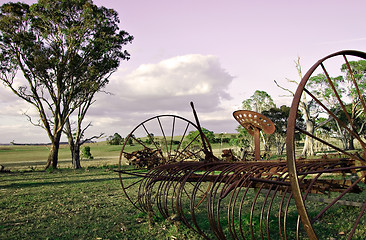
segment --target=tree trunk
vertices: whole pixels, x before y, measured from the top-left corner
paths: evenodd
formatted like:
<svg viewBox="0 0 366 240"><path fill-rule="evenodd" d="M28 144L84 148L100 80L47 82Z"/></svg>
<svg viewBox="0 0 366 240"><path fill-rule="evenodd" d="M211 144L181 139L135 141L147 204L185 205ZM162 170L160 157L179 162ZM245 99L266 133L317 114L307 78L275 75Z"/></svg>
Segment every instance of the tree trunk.
<svg viewBox="0 0 366 240"><path fill-rule="evenodd" d="M71 132L69 122L67 122L65 126L66 126L67 131L66 132L68 139L69 146L72 157L72 165L73 169L79 169L81 168L80 157L80 146L79 142L74 140L72 135Z"/></svg>
<svg viewBox="0 0 366 240"><path fill-rule="evenodd" d="M72 153L72 163L73 169L79 169L81 168L80 157L80 146L78 143L74 144L73 149L72 150L70 145L70 149Z"/></svg>
<svg viewBox="0 0 366 240"><path fill-rule="evenodd" d="M351 133L349 137L347 140L348 140L348 145L347 143L348 147L347 149L350 150L354 150L355 149L354 144L354 137Z"/></svg>
<svg viewBox="0 0 366 240"><path fill-rule="evenodd" d="M48 159L45 169L48 169L52 167L53 169L57 169L58 161L58 155L60 142L61 136L61 132L56 134L52 142L51 148L49 152Z"/></svg>
<svg viewBox="0 0 366 240"><path fill-rule="evenodd" d="M312 156L314 155L313 144L313 138L309 137L311 136L306 135L304 147L302 153L303 156ZM308 119L307 121L306 119L306 131L313 135L314 133L314 124L312 120Z"/></svg>

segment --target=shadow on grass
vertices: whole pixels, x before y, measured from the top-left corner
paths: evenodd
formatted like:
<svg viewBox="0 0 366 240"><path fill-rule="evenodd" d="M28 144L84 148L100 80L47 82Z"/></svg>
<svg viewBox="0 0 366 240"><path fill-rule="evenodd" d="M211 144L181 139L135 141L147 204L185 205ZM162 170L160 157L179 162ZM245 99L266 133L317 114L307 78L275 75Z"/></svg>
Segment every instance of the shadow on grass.
<svg viewBox="0 0 366 240"><path fill-rule="evenodd" d="M53 181L37 182L17 183L10 183L12 184L4 185L0 186L1 188L5 189L22 188L35 187L51 185L65 185L81 183L92 183L108 181L115 181L119 180L119 177L117 176L115 177L104 178L94 179L74 180L64 181Z"/></svg>
<svg viewBox="0 0 366 240"><path fill-rule="evenodd" d="M65 178L65 176L55 176L53 175L49 177L43 178L37 177L39 178L25 179L12 180L8 181L7 180L3 181L0 181L4 183L14 181L34 181L32 182L17 183L3 184L5 185L0 184L0 188L7 189L24 188L31 187L35 187L51 185L60 185L64 184L66 185L80 183L92 183L108 181L119 181L120 180L118 174L114 176L105 178L89 179L76 180L54 181L49 181L51 180L62 178ZM94 173L90 173L90 174L76 175L72 176L72 178L79 178L83 177L83 178L97 175ZM130 177L124 177L124 180L133 179L137 177L132 176ZM33 182L38 180L43 182ZM48 181L44 181L44 180L48 180ZM23 174L25 173L20 173Z"/></svg>

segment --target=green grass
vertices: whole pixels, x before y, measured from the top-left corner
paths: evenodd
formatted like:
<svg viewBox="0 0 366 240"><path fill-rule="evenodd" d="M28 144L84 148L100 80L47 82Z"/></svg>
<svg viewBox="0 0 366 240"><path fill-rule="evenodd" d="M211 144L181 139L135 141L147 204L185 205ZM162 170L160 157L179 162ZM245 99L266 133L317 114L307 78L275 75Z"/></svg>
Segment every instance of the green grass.
<svg viewBox="0 0 366 240"><path fill-rule="evenodd" d="M53 172L37 171L44 168L49 150L48 146L0 146L0 164L11 170L11 173L0 173L0 239L202 239L199 235L186 227L182 223L165 220L158 215L150 225L147 215L134 208L123 193L119 181L118 174L113 171L113 166L117 165L122 146L112 146L103 142L89 144L94 160L82 160L83 170L71 170L71 157L67 146L61 146L60 151L59 165L60 169ZM344 206L337 206L326 214L322 219L314 224L320 239L346 239L341 233L349 231L348 223L353 221L361 209ZM208 234L212 234L207 218L207 205L203 204L196 212L199 219L198 225ZM366 232L365 224L366 216L363 216L361 223L353 239L364 239ZM278 232L278 222L276 217L271 216L270 224L271 237ZM220 218L226 235L228 235L227 224L225 226L226 212L224 207ZM247 198L249 202L244 204L244 211L250 209L254 193L252 192ZM350 195L352 201L363 200L366 193ZM287 218L289 222L296 222L296 209L292 203L293 214ZM244 225L249 225L249 216L243 215L242 220ZM319 203L306 202L314 205L314 211L316 214ZM253 230L257 235L260 229L256 223ZM255 215L259 216L259 210L256 210ZM222 146L215 146L217 150ZM252 221L259 221L256 217ZM224 200L221 205L225 206ZM366 188L366 184L361 187Z"/></svg>
<svg viewBox="0 0 366 240"><path fill-rule="evenodd" d="M19 172L0 174L0 239L201 239L197 234L178 223L169 222L162 219L157 219L150 228L148 217L133 207L126 198L122 192L117 173L108 168L89 168L85 170L62 169L51 173L43 172Z"/></svg>
<svg viewBox="0 0 366 240"><path fill-rule="evenodd" d="M46 164L50 146L46 145L33 146L25 145L12 145L8 146L0 146L0 165L2 165L9 170L42 170ZM91 160L82 160L81 163L82 167L95 166L99 167L101 166L114 165L118 164L119 156L122 146L114 145L109 145L104 142L97 142L99 143L84 144L91 147L91 153L95 159ZM58 165L61 168L72 168L71 159L71 154L68 145L60 145Z"/></svg>

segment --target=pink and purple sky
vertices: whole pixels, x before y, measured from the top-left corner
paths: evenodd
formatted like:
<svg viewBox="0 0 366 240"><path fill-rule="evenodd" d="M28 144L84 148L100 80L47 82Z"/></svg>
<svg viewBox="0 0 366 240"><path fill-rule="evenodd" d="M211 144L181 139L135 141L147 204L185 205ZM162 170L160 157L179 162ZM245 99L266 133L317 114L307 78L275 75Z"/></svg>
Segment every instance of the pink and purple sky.
<svg viewBox="0 0 366 240"><path fill-rule="evenodd" d="M121 63L119 68L110 78L110 84L104 89L114 95L97 94L96 101L88 113L85 123L92 121L93 126L87 131L87 137L103 132L108 136L117 132L125 137L137 124L150 117L161 114L175 114L194 121L189 102L194 101L202 126L216 133L234 133L238 124L232 116L232 112L241 108L241 102L254 94L255 90L262 90L270 94L278 106L284 104L290 106L292 98L283 96L287 93L275 86L274 80L293 91L297 87L285 79L299 80L294 62L300 56L303 74L319 59L336 51L347 49L366 51L366 17L364 13L366 1L362 0L343 1L339 0L317 0L299 1L295 0L261 1L231 0L226 1L210 0L156 0L152 1L134 0L93 0L94 4L114 9L120 14L120 27L135 37L134 42L125 48L131 53L131 59ZM22 113L26 112L36 118L37 114L35 110L18 98L3 86L0 86L0 143L8 143L14 140L17 143L50 142L45 131L30 124ZM24 0L25 3L32 4L35 0ZM8 1L0 0L0 5Z"/></svg>

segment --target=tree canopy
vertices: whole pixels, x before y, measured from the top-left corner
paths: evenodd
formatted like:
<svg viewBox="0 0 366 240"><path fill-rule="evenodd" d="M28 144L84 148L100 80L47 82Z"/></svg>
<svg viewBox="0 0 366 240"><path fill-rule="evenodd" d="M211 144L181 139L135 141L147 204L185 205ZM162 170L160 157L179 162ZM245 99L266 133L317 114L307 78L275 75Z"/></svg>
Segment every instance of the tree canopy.
<svg viewBox="0 0 366 240"><path fill-rule="evenodd" d="M252 96L250 98L243 101L242 104L243 109L248 110L254 111L260 113L265 110L269 110L271 108L276 107L272 98L268 93L264 91L256 90Z"/></svg>
<svg viewBox="0 0 366 240"><path fill-rule="evenodd" d="M39 114L39 120L35 121L30 118L31 122L45 129L52 143L47 166L57 167L58 148L62 130L70 115L85 102L90 100L93 95L108 84L110 75L117 69L121 60L127 60L131 55L122 47L131 42L133 37L118 27L119 20L118 15L114 10L96 6L91 0L41 0L30 6L23 3L4 3L0 8L0 80L19 97L35 107ZM19 71L23 74L24 79L14 78Z"/></svg>

